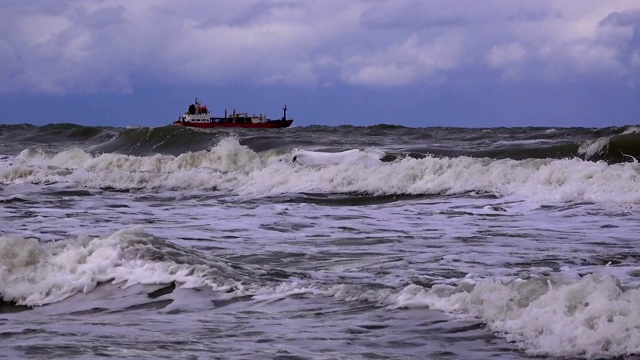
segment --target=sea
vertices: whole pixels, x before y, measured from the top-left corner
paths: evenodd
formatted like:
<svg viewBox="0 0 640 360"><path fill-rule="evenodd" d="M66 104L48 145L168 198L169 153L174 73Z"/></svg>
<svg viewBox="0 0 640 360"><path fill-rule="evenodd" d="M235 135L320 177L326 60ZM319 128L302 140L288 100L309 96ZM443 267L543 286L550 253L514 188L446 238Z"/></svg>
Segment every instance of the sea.
<svg viewBox="0 0 640 360"><path fill-rule="evenodd" d="M15 359L563 359L640 359L640 126L596 128L413 128L393 125L359 126L301 126L282 129L194 129L176 126L146 127L119 127L54 124L40 126L0 124L0 358Z"/></svg>

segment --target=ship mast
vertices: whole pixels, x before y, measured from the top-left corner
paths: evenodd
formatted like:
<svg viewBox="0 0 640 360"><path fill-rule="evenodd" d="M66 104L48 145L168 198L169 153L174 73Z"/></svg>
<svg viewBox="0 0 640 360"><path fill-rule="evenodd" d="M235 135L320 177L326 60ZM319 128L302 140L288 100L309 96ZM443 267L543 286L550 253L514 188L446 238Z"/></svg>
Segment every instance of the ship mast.
<svg viewBox="0 0 640 360"><path fill-rule="evenodd" d="M283 113L284 112L282 120L286 120L286 116L287 106L285 105L283 109Z"/></svg>

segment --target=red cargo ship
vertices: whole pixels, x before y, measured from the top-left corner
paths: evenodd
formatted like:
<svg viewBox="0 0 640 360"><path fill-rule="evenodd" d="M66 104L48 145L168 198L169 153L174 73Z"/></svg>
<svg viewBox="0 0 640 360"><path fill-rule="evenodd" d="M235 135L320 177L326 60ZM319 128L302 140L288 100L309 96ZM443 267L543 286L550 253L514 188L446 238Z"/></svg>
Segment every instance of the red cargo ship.
<svg viewBox="0 0 640 360"><path fill-rule="evenodd" d="M189 106L187 111L178 118L173 124L180 126L203 128L228 127L257 128L284 128L289 127L292 123L294 119L286 119L286 113L287 109L286 104L283 109L284 113L282 118L275 120L267 119L266 115L255 115L249 116L248 113L236 113L235 108L231 114L227 114L226 109L224 117L212 117L207 107L202 105L198 99L196 98L194 103Z"/></svg>

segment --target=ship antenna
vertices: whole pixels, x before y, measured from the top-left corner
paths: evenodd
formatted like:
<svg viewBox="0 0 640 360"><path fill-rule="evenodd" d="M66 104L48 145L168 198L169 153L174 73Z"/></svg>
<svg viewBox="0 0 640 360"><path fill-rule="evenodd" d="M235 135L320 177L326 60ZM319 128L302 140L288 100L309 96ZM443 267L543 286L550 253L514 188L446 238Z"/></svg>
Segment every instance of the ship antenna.
<svg viewBox="0 0 640 360"><path fill-rule="evenodd" d="M283 109L284 113L283 118L283 120L286 120L286 116L287 106L285 105Z"/></svg>

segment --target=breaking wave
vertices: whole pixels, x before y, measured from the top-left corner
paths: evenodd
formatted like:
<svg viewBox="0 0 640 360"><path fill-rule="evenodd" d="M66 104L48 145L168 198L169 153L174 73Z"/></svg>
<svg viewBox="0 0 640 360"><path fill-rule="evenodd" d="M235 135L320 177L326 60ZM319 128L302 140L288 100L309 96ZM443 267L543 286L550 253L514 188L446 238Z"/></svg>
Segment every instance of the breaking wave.
<svg viewBox="0 0 640 360"><path fill-rule="evenodd" d="M297 149L316 151L337 152L355 149L375 148L386 152L388 156L422 158L427 156L444 157L464 157L523 160L528 159L557 159L578 158L591 161L605 161L611 164L635 161L640 155L640 132L636 126L597 129L575 128L499 128L477 129L453 128L408 128L400 126L380 125L365 127L347 126L331 127L321 126L297 127L286 129L195 129L173 126L149 128L117 128L84 126L72 124L53 124L39 127L25 124L21 125L0 125L0 153L4 155L15 155L26 148L45 151L58 151L76 147L92 154L110 153L140 156L149 156L157 154L177 156L184 153L208 150L227 137L237 138L240 144L245 145L255 152L287 152Z"/></svg>
<svg viewBox="0 0 640 360"><path fill-rule="evenodd" d="M271 301L288 297L312 296L329 297L348 302L367 302L390 310L408 308L440 310L458 317L479 319L498 335L516 344L530 355L544 355L592 358L616 357L640 353L640 289L624 288L615 276L608 274L587 274L581 277L559 273L544 277L527 279L499 280L490 278L478 280L463 279L454 285L438 284L427 286L412 284L398 288L369 286L361 284L325 284L318 279L300 278L279 270L277 278L261 276L268 271L234 263L175 245L146 233L141 227L119 230L108 236L94 238L84 237L73 240L53 242L41 242L34 239L12 236L0 236L0 255L3 265L0 269L0 293L4 302L35 307L63 301L76 294L88 294L102 284L116 284L123 297L128 288L141 285L168 285L140 299L149 302L177 288L214 291L206 301L214 306L234 301ZM164 300L161 307L174 300Z"/></svg>
<svg viewBox="0 0 640 360"><path fill-rule="evenodd" d="M591 358L618 357L640 353L640 289L624 289L617 278L612 276L590 274L576 280L563 280L559 278L542 278L504 282L488 279L475 284L463 283L457 286L437 285L430 289L415 285L410 285L397 294L390 295L386 302L393 308L430 308L458 315L476 318L488 324L489 328L509 341L517 344L529 354Z"/></svg>
<svg viewBox="0 0 640 360"><path fill-rule="evenodd" d="M136 227L119 231L107 236L94 238L86 236L65 241L45 242L18 236L0 236L0 258L2 262L0 269L0 295L3 301L18 305L40 306L62 301L78 293L89 293L102 283L120 284L123 289L136 285L168 284L177 283L182 288L194 288L205 287L218 292L239 295L256 292L262 285L255 285L256 272L250 268L173 244L147 233L140 227Z"/></svg>
<svg viewBox="0 0 640 360"><path fill-rule="evenodd" d="M135 156L112 153L92 154L77 148L53 153L25 149L18 156L4 159L0 171L0 184L5 185L28 183L57 183L89 188L136 189L168 189L219 190L246 197L274 196L299 193L332 194L368 194L377 196L400 195L427 195L488 194L501 197L510 196L538 201L578 201L632 203L640 202L640 163L630 162L613 164L586 161L578 158L562 159L527 159L523 160L476 158L464 156L448 157L425 156L421 158L405 157L385 159L382 151L376 149L356 150L334 153L294 150L283 153L266 152L258 153L243 145L236 138L225 138L209 150L183 153L177 156L169 155Z"/></svg>

